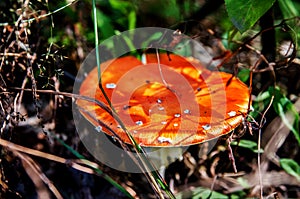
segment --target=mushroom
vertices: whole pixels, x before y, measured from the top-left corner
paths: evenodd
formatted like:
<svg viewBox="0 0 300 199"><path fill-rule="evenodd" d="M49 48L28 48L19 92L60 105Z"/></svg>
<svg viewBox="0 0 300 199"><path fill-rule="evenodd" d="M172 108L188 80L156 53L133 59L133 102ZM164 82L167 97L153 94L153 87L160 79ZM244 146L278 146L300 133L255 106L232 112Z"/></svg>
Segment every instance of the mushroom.
<svg viewBox="0 0 300 199"><path fill-rule="evenodd" d="M226 134L230 132L240 124L248 110L249 96L249 90L247 86L231 74L217 71L211 71L202 66L200 62L193 58L185 58L178 55L161 53L158 58L156 54L146 54L143 62L132 56L126 56L105 62L101 64L101 72L102 84L106 93L118 115L138 144L148 147L163 147L186 146L204 142ZM126 143L131 143L127 135L123 130L115 119L110 114L95 103L81 99L77 99L77 105L82 109L81 114L95 126L99 126L98 119L104 124L101 128L105 133L112 136L112 133L105 126L109 127ZM98 87L98 79L97 66L85 77L78 94L96 99L108 105L102 93Z"/></svg>

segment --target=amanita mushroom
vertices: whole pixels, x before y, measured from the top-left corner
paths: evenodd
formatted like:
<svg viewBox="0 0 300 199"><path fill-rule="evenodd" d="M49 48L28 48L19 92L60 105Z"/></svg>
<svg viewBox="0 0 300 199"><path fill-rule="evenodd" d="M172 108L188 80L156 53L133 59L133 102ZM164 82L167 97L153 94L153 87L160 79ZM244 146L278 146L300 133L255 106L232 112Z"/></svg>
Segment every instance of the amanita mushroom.
<svg viewBox="0 0 300 199"><path fill-rule="evenodd" d="M248 110L249 92L247 86L235 77L228 73L213 71L204 68L198 60L191 58L186 58L173 54L160 54L158 59L156 54L147 54L145 61L142 62L133 56L127 56L115 59L101 64L101 75L103 87L116 111L122 121L137 143L143 146L156 147L186 146L203 142L221 136L230 132L240 124ZM128 137L113 117L106 111L94 103L82 99L77 101L77 106L86 111L81 111L82 115L97 127L99 123L97 120L101 121L116 133L126 143L131 143ZM97 66L87 76L80 88L80 95L91 97L108 104L98 86ZM113 135L103 126L103 131L109 135Z"/></svg>

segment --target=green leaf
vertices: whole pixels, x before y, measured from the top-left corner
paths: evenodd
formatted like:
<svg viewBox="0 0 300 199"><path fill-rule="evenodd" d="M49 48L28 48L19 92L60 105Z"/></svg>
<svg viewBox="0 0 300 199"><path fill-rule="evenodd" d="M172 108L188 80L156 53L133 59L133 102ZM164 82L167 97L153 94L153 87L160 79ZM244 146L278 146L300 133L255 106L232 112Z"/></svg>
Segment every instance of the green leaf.
<svg viewBox="0 0 300 199"><path fill-rule="evenodd" d="M280 8L282 14L285 20L286 19L289 19L300 16L298 11L300 6L296 4L297 3L292 1L292 0L278 0L278 4ZM288 20L284 23L286 23L286 25L289 29L290 34L293 39L293 42L295 46L295 49L297 49L298 44L299 46L298 39L300 35L299 30L299 26L297 25L298 21L297 23L298 20Z"/></svg>
<svg viewBox="0 0 300 199"><path fill-rule="evenodd" d="M238 177L237 180L238 183L243 187L247 189L251 187L251 184L250 186L248 182L245 178L241 177Z"/></svg>
<svg viewBox="0 0 300 199"><path fill-rule="evenodd" d="M271 87L270 86L269 91L274 94L275 97L274 98L273 105L274 109L279 115L286 126L291 130L299 144L300 145L299 125L299 115L296 109L291 101L283 95L278 87ZM294 115L294 121L289 121L289 120L286 116L286 115L288 112Z"/></svg>
<svg viewBox="0 0 300 199"><path fill-rule="evenodd" d="M251 111L250 114L252 117L257 118L260 114L258 113L262 113L269 104L271 100L272 96L272 92L271 94L269 90L268 90L264 92L259 94L253 102L252 105L255 111Z"/></svg>
<svg viewBox="0 0 300 199"><path fill-rule="evenodd" d="M278 4L285 19L286 19L294 17L299 16L298 10L297 9L292 0L278 0Z"/></svg>
<svg viewBox="0 0 300 199"><path fill-rule="evenodd" d="M129 30L132 29L134 29L136 25L136 12L135 11L131 11L128 15L128 26Z"/></svg>
<svg viewBox="0 0 300 199"><path fill-rule="evenodd" d="M102 34L102 38L105 39L113 35L114 35L114 30L113 26L109 17L104 14L101 10L98 9L96 10L97 14L97 21L98 27L100 30Z"/></svg>
<svg viewBox="0 0 300 199"><path fill-rule="evenodd" d="M134 29L136 25L136 11L134 2L121 0L109 0L110 5L113 12L113 16L112 21L116 22L117 23L127 29ZM127 19L126 17L127 15Z"/></svg>
<svg viewBox="0 0 300 199"><path fill-rule="evenodd" d="M126 34L121 34L121 32L119 31L115 31L115 34L119 36L117 39L119 40L123 40L125 42L126 46L124 46L123 45L123 49L120 52L128 51L132 52L136 50L136 47L134 46L133 39L130 39L134 36L131 34L130 33L128 37ZM118 48L120 48L119 51L122 48L122 46L119 45L118 45ZM122 43L120 42L118 42L118 44ZM128 50L125 50L126 49Z"/></svg>
<svg viewBox="0 0 300 199"><path fill-rule="evenodd" d="M197 187L197 188L187 191L183 191L176 194L176 199L184 199L186 198L199 199L206 198L204 199L212 198L228 199L229 197L225 195L215 191L212 191L209 189L201 187Z"/></svg>
<svg viewBox="0 0 300 199"><path fill-rule="evenodd" d="M225 0L226 8L227 11L230 19L235 26L240 32L244 32L252 27L267 11L271 8L275 1L276 0L267 0L263 1L259 0Z"/></svg>
<svg viewBox="0 0 300 199"><path fill-rule="evenodd" d="M242 81L245 82L249 79L250 71L249 69L241 69L238 74L238 78Z"/></svg>
<svg viewBox="0 0 300 199"><path fill-rule="evenodd" d="M160 39L162 39L160 38L164 35L163 34L162 32L157 32L155 33L144 41L141 46L143 47L141 48L149 48L151 45L151 43L156 41Z"/></svg>
<svg viewBox="0 0 300 199"><path fill-rule="evenodd" d="M295 177L300 181L300 167L298 163L291 159L286 159L282 158L284 159L280 159L280 164L283 169L289 174Z"/></svg>
<svg viewBox="0 0 300 199"><path fill-rule="evenodd" d="M250 115L255 118L260 114L257 113L262 113L269 104L272 96L274 96L273 104L272 105L275 111L281 118L284 124L291 130L295 137L299 145L300 145L299 124L299 115L296 109L293 104L282 92L279 87L269 87L269 89L263 93L257 96L258 97L254 100L252 105L255 111L251 112ZM287 117L287 114L292 114L293 117L292 122L290 118L291 117Z"/></svg>
<svg viewBox="0 0 300 199"><path fill-rule="evenodd" d="M123 14L126 14L124 13L128 12L128 8L131 8L132 6L131 2L124 1L120 0L109 0L110 5L111 3L112 8L117 10Z"/></svg>
<svg viewBox="0 0 300 199"><path fill-rule="evenodd" d="M256 153L258 152L258 147L256 142L249 140L240 140L239 142L235 141L231 142L231 145L235 145L241 147L246 148ZM263 150L261 149L260 153L263 153Z"/></svg>
<svg viewBox="0 0 300 199"><path fill-rule="evenodd" d="M247 194L243 191L242 190L240 191L234 192L234 193L230 195L230 199L235 199L246 198Z"/></svg>
<svg viewBox="0 0 300 199"><path fill-rule="evenodd" d="M239 46L235 43L231 41L235 40L233 39L242 40L241 35L236 27L233 27L231 23L231 25L230 30L228 32L226 36L227 38L227 43L225 47L229 49L229 48L232 49L233 49L234 46Z"/></svg>

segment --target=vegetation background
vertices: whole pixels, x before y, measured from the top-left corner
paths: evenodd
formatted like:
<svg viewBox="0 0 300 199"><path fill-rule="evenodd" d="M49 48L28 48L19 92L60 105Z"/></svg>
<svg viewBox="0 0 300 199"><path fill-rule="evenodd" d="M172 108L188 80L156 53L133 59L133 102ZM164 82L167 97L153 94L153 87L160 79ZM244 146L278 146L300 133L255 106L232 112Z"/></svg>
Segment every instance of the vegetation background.
<svg viewBox="0 0 300 199"><path fill-rule="evenodd" d="M0 2L0 148L0 198L156 198L160 191L165 198L236 198L254 197L283 198L300 198L299 114L300 106L299 94L300 88L299 20L300 2L295 0L269 0L262 2L255 0L212 0L208 1L200 0L139 0L97 0L93 1L83 0L74 1L64 0L8 0ZM191 146L184 155L166 168L164 178L166 182L161 182L159 177L155 178L162 190L153 190L153 182L147 181L146 174L133 174L116 171L101 164L88 153L78 137L72 116L72 106L74 102L71 95L77 71L88 53L95 47L95 33L98 32L100 42L109 37L129 29L148 26L163 27L180 31L203 43L208 52L221 62L220 70L231 72L252 88L253 109L241 127L235 131L234 135L220 138L218 143L208 155L199 157L199 145ZM97 13L97 18L93 18L93 13ZM93 30L96 23L97 31ZM113 46L108 46L109 51Z"/></svg>

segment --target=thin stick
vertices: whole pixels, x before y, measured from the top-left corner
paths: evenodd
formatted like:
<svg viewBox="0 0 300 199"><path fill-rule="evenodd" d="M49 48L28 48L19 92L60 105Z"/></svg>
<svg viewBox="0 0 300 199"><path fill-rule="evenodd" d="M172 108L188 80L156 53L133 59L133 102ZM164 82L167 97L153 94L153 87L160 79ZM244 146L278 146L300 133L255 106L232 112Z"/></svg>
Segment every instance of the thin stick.
<svg viewBox="0 0 300 199"><path fill-rule="evenodd" d="M58 199L63 199L62 195L60 193L54 185L42 171L39 165L32 159L28 156L18 151L14 151L15 156L16 155L24 161L23 164L25 166L24 164L27 164L36 175L45 183L55 196ZM40 197L44 195L45 194L38 194Z"/></svg>
<svg viewBox="0 0 300 199"><path fill-rule="evenodd" d="M237 170L235 160L231 146L231 143L233 139L232 137L233 135L232 133L227 140L227 147L229 151L229 158L233 167L234 173L237 173Z"/></svg>
<svg viewBox="0 0 300 199"><path fill-rule="evenodd" d="M157 59L158 67L162 81L166 88L170 88L169 87L166 81L165 80L164 76L162 72L161 64L160 63L160 59L159 55L158 48L156 48L156 55Z"/></svg>
<svg viewBox="0 0 300 199"><path fill-rule="evenodd" d="M99 48L99 40L98 29L97 16L96 1L94 0L92 0L93 18L94 16L93 22L94 22L93 26L94 25L95 43L96 59L96 63L98 70L98 78L100 85L101 83L101 70L100 65Z"/></svg>
<svg viewBox="0 0 300 199"><path fill-rule="evenodd" d="M272 95L270 102L268 106L264 112L262 116L262 118L260 122L258 138L258 158L257 156L258 162L258 169L259 175L260 191L260 198L263 199L263 185L261 171L261 154L260 156L261 148L261 130L263 123L265 115L270 108L272 104L274 99L274 95Z"/></svg>
<svg viewBox="0 0 300 199"><path fill-rule="evenodd" d="M10 150L13 150L21 152L28 154L46 159L60 163L67 164L77 170L83 171L83 172L91 174L95 174L95 172L91 169L87 167L85 167L73 162L74 161L70 160L54 155L40 151L29 148L19 145L13 143L8 141L1 138L0 139L0 145L6 147Z"/></svg>

